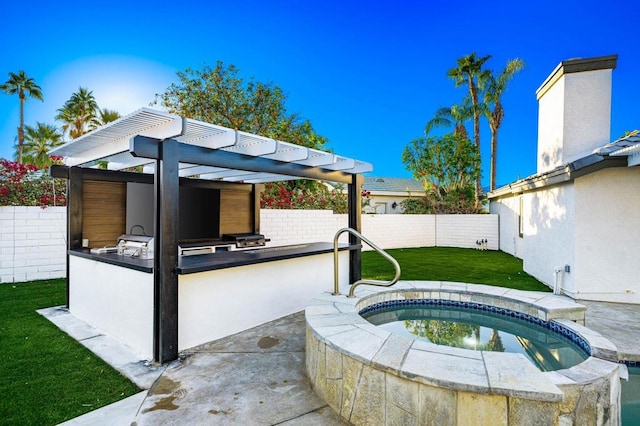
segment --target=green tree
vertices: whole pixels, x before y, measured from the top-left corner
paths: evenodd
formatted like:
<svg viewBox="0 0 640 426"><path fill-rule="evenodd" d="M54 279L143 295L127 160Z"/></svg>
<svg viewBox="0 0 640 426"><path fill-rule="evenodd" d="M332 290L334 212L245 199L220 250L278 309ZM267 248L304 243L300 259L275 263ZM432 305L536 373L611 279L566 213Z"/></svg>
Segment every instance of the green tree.
<svg viewBox="0 0 640 426"><path fill-rule="evenodd" d="M22 160L25 136L24 129L24 104L27 98L35 98L42 101L43 97L41 87L36 84L34 79L27 76L23 70L20 70L17 74L9 71L9 78L4 84L0 85L0 90L8 94L13 95L18 94L20 109L18 132L18 152L17 159L19 164L22 164Z"/></svg>
<svg viewBox="0 0 640 426"><path fill-rule="evenodd" d="M473 203L473 199L465 200L466 194L473 194L473 186L480 173L480 162L478 149L470 140L459 135L448 134L441 137L418 138L408 144L405 148L402 157L405 167L413 173L414 178L422 182L427 198L437 202L447 204L452 208L456 206L459 201L468 201Z"/></svg>
<svg viewBox="0 0 640 426"><path fill-rule="evenodd" d="M62 127L62 131L68 134L71 139L75 139L90 131L91 124L96 120L99 108L92 91L89 91L87 88L79 87L78 91L73 93L71 96L59 110L55 118L63 123Z"/></svg>
<svg viewBox="0 0 640 426"><path fill-rule="evenodd" d="M64 143L61 132L55 126L38 122L35 127L26 126L24 153L24 157L25 163L33 164L41 169L49 167L53 162L48 153L51 149L61 145Z"/></svg>
<svg viewBox="0 0 640 426"><path fill-rule="evenodd" d="M188 68L183 72L177 72L179 82L173 83L162 93L156 95L155 103L158 103L169 112L182 116L207 122L214 124L316 149L324 149L328 140L316 132L309 120L304 120L297 114L288 112L286 106L287 97L283 89L274 84L256 81L252 78L245 79L240 76L240 70L232 64L227 66L219 60L214 67L204 66L198 70ZM323 187L307 180L280 181L276 186L292 192L300 191L308 196L313 195L315 199L331 199L323 196ZM263 192L262 203L269 201L269 195Z"/></svg>
<svg viewBox="0 0 640 426"><path fill-rule="evenodd" d="M404 321L405 328L411 333L419 337L425 338L429 341L435 344L461 348L468 348L467 340L479 330L479 326L460 322L439 320L420 319L408 320Z"/></svg>
<svg viewBox="0 0 640 426"><path fill-rule="evenodd" d="M121 117L120 113L116 111L105 108L98 108L96 117L92 121L89 126L89 130L94 130L100 127L117 120Z"/></svg>
<svg viewBox="0 0 640 426"><path fill-rule="evenodd" d="M301 120L297 114L289 114L286 109L286 95L279 86L269 83L258 82L253 79L245 80L239 76L239 69L232 65L226 66L219 60L215 67L205 66L199 70L188 68L183 72L177 72L179 82L171 84L163 93L156 95L156 102L172 113L191 118L223 126L314 148L322 148L328 140L317 134L308 120Z"/></svg>
<svg viewBox="0 0 640 426"><path fill-rule="evenodd" d="M484 104L483 111L488 120L491 133L491 154L490 177L490 190L494 190L496 186L497 155L498 143L498 132L504 117L504 111L502 103L502 97L506 90L509 82L514 76L518 72L524 68L524 60L517 58L508 61L504 69L497 75L490 71L485 71L479 76L480 85L484 87Z"/></svg>
<svg viewBox="0 0 640 426"><path fill-rule="evenodd" d="M465 124L465 122L473 117L473 110L467 105L453 105L450 107L443 107L437 110L433 118L429 121L425 127L425 135L428 135L433 128L438 127L453 128L453 133L464 138L468 138L468 133Z"/></svg>
<svg viewBox="0 0 640 426"><path fill-rule="evenodd" d="M448 71L447 75L454 80L456 88L462 85L468 86L468 95L472 110L474 127L474 142L479 152L480 148L480 119L481 111L479 99L479 93L478 78L482 71L482 67L487 60L491 58L488 56L477 58L475 52L457 59L457 67L452 68ZM475 183L475 194L476 204L479 205L479 200L481 192L480 179L479 173Z"/></svg>
<svg viewBox="0 0 640 426"><path fill-rule="evenodd" d="M498 330L497 329L493 329L489 340L486 345L486 350L497 352L505 352L505 348Z"/></svg>

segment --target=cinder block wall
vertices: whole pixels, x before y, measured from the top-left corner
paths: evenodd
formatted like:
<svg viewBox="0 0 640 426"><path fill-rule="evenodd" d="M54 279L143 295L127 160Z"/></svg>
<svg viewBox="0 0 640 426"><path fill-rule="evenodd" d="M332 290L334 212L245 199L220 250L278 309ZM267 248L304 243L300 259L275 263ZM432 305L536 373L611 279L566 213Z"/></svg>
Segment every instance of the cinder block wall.
<svg viewBox="0 0 640 426"><path fill-rule="evenodd" d="M383 249L400 248L430 247L436 245L435 235L434 220L435 216L431 215L397 215L386 214L384 215L364 215L362 218L362 234ZM368 251L369 247L365 245L364 249Z"/></svg>
<svg viewBox="0 0 640 426"><path fill-rule="evenodd" d="M0 283L19 282L66 277L66 207L0 207ZM475 248L477 240L486 239L490 250L498 250L499 243L498 215L489 214L479 215L373 215L362 215L362 233L381 248L451 247ZM270 240L269 247L323 241L332 242L336 232L348 225L347 214L338 215L326 210L261 210L261 232ZM343 234L340 241L347 242L347 234ZM368 246L364 244L364 250L370 250Z"/></svg>
<svg viewBox="0 0 640 426"><path fill-rule="evenodd" d="M375 215L362 215L362 234L383 249L396 248L429 247L449 247L475 248L478 240L487 239L487 249L499 250L499 241L498 216L489 214L473 215ZM271 239L270 245L281 245L333 240L335 234L339 229L348 226L348 215L334 215L331 211L323 210L261 210L261 233ZM345 233L339 241L346 241L347 237Z"/></svg>
<svg viewBox="0 0 640 426"><path fill-rule="evenodd" d="M262 209L260 213L260 232L270 239L269 246L287 245L323 241L333 241L336 231L348 225L348 218L346 214L334 214L329 210L278 210ZM347 237L343 236L339 241L347 241Z"/></svg>
<svg viewBox="0 0 640 426"><path fill-rule="evenodd" d="M476 241L483 240L487 240L487 248L491 250L499 250L499 222L498 215L492 214L482 214L480 215L434 215L435 220L436 238L435 246L442 247L449 247L472 248L476 248Z"/></svg>
<svg viewBox="0 0 640 426"><path fill-rule="evenodd" d="M36 207L9 206L0 208L0 283L21 282L34 280L58 278L66 276L66 207L50 207L44 208Z"/></svg>

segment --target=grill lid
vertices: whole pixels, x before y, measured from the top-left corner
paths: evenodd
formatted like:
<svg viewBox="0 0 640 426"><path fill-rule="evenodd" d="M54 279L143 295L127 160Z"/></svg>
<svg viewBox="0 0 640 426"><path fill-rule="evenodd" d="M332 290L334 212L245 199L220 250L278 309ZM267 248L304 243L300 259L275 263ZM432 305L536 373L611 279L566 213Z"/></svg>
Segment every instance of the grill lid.
<svg viewBox="0 0 640 426"><path fill-rule="evenodd" d="M247 233L241 233L237 234L227 234L223 235L223 241L232 241L236 243L236 247L240 248L262 246L266 245L266 240L263 234Z"/></svg>
<svg viewBox="0 0 640 426"><path fill-rule="evenodd" d="M119 237L118 238L118 243L120 243L120 241L130 242L143 243L148 244L153 240L152 236L139 235L131 234L124 234Z"/></svg>

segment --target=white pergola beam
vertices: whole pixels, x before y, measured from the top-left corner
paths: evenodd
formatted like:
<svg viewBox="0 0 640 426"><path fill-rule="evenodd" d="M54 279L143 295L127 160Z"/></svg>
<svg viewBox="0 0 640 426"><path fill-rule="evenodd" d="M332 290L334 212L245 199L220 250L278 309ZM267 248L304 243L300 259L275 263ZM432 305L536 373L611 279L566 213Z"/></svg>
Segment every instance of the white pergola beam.
<svg viewBox="0 0 640 426"><path fill-rule="evenodd" d="M277 148L277 142L273 139L268 138L239 131L236 131L236 140L234 145L223 148L220 150L253 156L261 156L275 153Z"/></svg>
<svg viewBox="0 0 640 426"><path fill-rule="evenodd" d="M334 164L336 162L337 156L334 154L310 148L307 159L300 161L296 161L297 164L305 165L315 167L330 165Z"/></svg>
<svg viewBox="0 0 640 426"><path fill-rule="evenodd" d="M372 165L334 154L208 123L181 117L161 111L143 108L52 150L50 154L65 157L66 166L95 167L98 161L106 161L109 170L120 170L132 167L143 166L144 173L154 173L157 154L152 150L135 152L142 157L133 157L133 137L140 136L154 139L159 143L164 140L173 139L192 155L184 157L185 163L179 164L179 177L199 176L208 179L221 179L234 181L261 182L296 179L305 176L339 176L372 171ZM207 150L218 150L217 158L224 160L205 162L208 166L187 163L198 163L200 155L216 158ZM288 175L277 174L280 170Z"/></svg>
<svg viewBox="0 0 640 426"><path fill-rule="evenodd" d="M185 119L186 125L186 135L175 138L177 141L212 149L218 149L231 146L236 143L236 133L234 130L211 124L189 119Z"/></svg>
<svg viewBox="0 0 640 426"><path fill-rule="evenodd" d="M275 160L287 162L298 162L302 160L306 160L309 156L309 149L305 147L280 141L276 141L276 150L273 154L269 154L263 155L263 157Z"/></svg>

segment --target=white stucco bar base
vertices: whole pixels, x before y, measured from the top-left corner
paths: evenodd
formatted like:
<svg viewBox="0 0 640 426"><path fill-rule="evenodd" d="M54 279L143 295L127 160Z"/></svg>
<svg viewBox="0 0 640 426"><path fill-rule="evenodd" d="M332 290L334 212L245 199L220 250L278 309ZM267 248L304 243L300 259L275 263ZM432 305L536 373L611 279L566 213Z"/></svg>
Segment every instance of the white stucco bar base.
<svg viewBox="0 0 640 426"><path fill-rule="evenodd" d="M267 322L302 310L317 294L333 289L333 253L319 253L299 257L180 275L178 281L178 345L180 351L240 332ZM153 359L154 305L154 280L152 272L146 272L72 255L70 261L69 310L73 315L94 327L102 333L118 340L140 354L141 359ZM349 250L338 252L341 291L348 291L349 271Z"/></svg>
<svg viewBox="0 0 640 426"><path fill-rule="evenodd" d="M315 255L184 275L179 275L179 314L178 345L180 351L217 339L240 332L264 323L302 310L319 293L333 289L333 252ZM341 291L348 291L349 269L349 251L341 251L338 256Z"/></svg>
<svg viewBox="0 0 640 426"><path fill-rule="evenodd" d="M153 359L153 301L154 297L153 274L74 256L69 256L69 309L71 313L107 335L120 341L139 353L142 359Z"/></svg>

